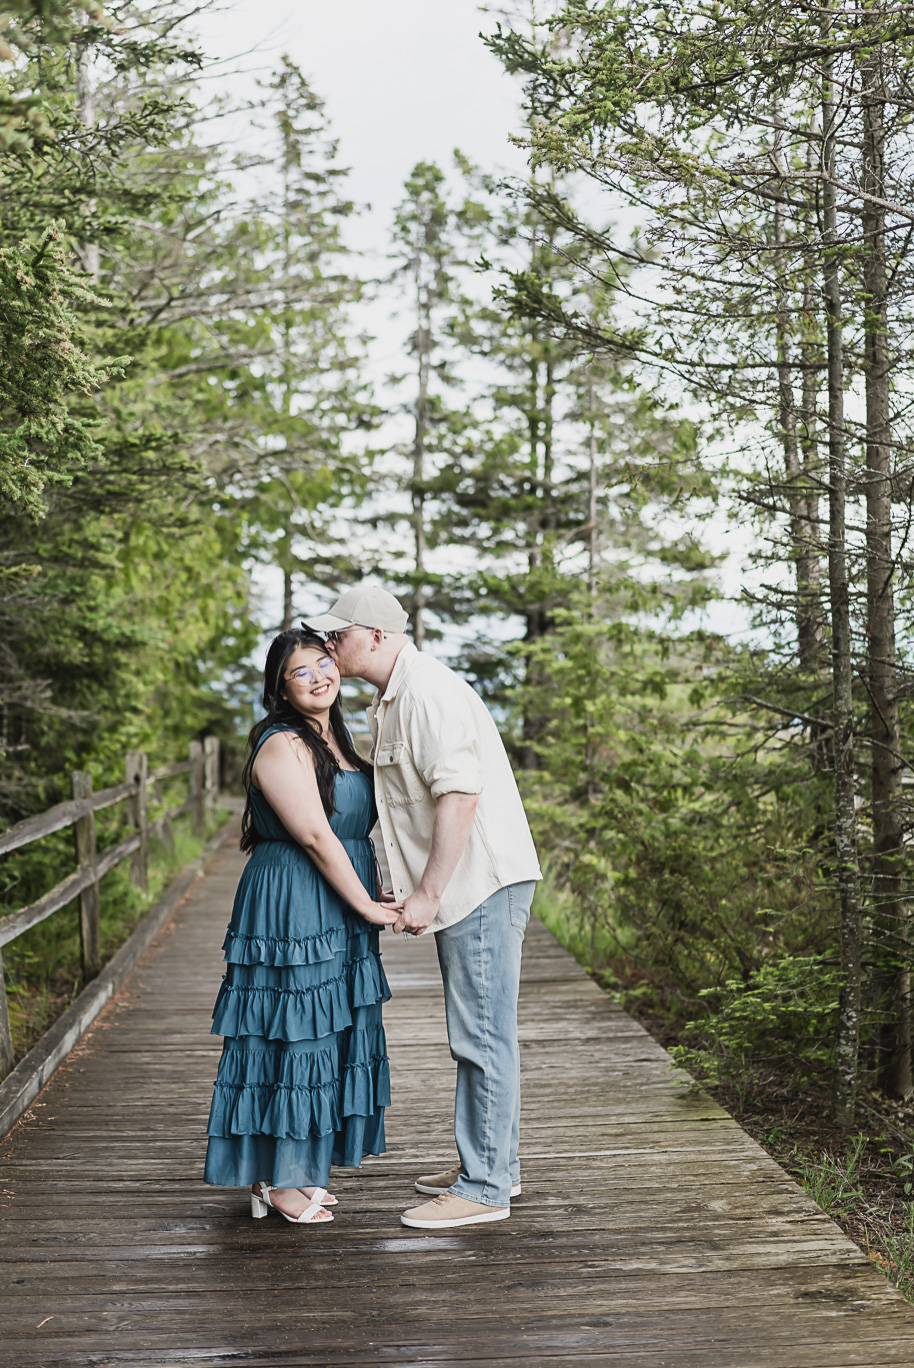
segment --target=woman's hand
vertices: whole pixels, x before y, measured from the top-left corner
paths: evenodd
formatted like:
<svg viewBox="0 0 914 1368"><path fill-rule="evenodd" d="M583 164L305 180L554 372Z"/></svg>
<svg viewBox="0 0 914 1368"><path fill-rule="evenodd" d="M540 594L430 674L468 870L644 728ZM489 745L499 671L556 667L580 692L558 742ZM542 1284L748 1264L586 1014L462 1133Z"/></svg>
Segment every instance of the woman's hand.
<svg viewBox="0 0 914 1368"><path fill-rule="evenodd" d="M369 904L369 910L360 910L360 915L372 924L381 926L390 925L397 921L402 911L404 904L403 899L395 902L373 902Z"/></svg>

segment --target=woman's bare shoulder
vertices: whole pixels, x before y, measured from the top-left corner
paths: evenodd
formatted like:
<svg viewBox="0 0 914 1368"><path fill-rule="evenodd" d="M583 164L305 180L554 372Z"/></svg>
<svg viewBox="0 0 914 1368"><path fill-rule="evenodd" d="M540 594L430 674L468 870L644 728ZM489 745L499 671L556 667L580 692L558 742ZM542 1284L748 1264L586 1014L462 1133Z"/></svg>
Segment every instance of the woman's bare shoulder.
<svg viewBox="0 0 914 1368"><path fill-rule="evenodd" d="M313 756L307 744L291 729L282 729L272 733L265 738L258 749L254 764L255 773L259 760L264 759L269 763L281 762L293 756L297 761L306 761L313 768Z"/></svg>

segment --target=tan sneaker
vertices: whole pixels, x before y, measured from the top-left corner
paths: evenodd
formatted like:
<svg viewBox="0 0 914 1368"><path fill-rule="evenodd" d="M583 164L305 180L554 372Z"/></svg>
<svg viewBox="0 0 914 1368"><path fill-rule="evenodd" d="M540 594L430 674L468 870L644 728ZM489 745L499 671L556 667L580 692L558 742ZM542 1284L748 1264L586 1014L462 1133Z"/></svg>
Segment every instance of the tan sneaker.
<svg viewBox="0 0 914 1368"><path fill-rule="evenodd" d="M510 1216L510 1207L494 1207L447 1193L443 1193L427 1203L408 1210L401 1215L401 1223L410 1227L430 1229L448 1228L505 1219Z"/></svg>
<svg viewBox="0 0 914 1368"><path fill-rule="evenodd" d="M415 1190L420 1193L436 1196L444 1193L457 1182L460 1174L460 1168L459 1164L448 1170L437 1174L420 1176L414 1183ZM521 1195L522 1189L521 1181L519 1181L511 1186L510 1196L513 1198Z"/></svg>

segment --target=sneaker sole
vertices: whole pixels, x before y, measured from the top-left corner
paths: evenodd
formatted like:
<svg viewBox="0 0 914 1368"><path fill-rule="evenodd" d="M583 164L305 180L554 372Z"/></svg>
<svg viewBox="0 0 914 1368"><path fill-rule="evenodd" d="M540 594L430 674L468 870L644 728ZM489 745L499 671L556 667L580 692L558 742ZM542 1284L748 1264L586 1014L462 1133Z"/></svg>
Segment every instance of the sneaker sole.
<svg viewBox="0 0 914 1368"><path fill-rule="evenodd" d="M438 1196L448 1192L449 1188L427 1186L417 1181L413 1184L415 1189L419 1194ZM520 1182L511 1186L510 1197L514 1198L522 1195L522 1186Z"/></svg>
<svg viewBox="0 0 914 1368"><path fill-rule="evenodd" d="M411 1218L405 1214L401 1215L401 1223L408 1227L426 1229L444 1229L479 1223L486 1223L505 1219L510 1216L510 1208L495 1209L491 1212L464 1217L435 1221Z"/></svg>

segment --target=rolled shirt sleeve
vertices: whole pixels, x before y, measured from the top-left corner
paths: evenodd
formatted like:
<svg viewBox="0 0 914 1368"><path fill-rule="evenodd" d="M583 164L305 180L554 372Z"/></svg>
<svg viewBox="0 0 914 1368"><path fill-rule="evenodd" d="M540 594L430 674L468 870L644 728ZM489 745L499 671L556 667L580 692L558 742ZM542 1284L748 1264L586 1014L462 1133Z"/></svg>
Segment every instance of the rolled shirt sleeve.
<svg viewBox="0 0 914 1368"><path fill-rule="evenodd" d="M462 691L451 690L446 700L427 697L417 697L410 711L408 722L409 745L414 763L435 800L449 792L477 794L482 792L482 760L478 750L478 731L471 707L471 699L462 697Z"/></svg>

